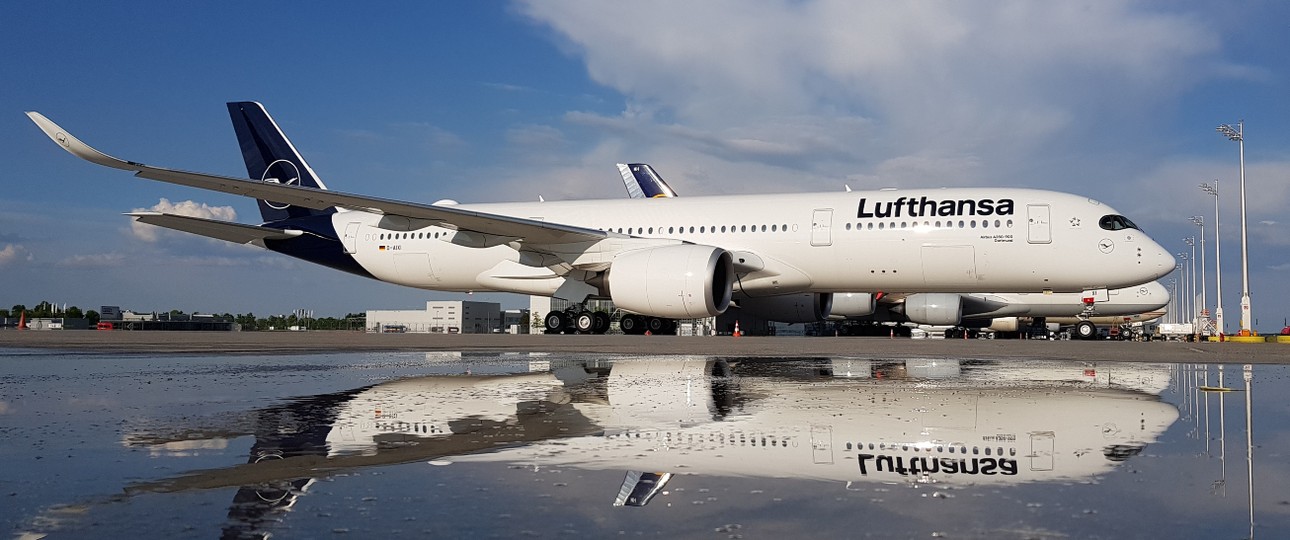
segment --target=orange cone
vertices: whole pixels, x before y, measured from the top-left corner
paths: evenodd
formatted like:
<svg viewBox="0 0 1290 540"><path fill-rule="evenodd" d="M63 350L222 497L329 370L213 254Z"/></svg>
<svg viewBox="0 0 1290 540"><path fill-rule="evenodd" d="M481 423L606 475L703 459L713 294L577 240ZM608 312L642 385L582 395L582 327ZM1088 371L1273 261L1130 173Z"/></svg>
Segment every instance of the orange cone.
<svg viewBox="0 0 1290 540"><path fill-rule="evenodd" d="M21 312L19 323L17 329L22 330L28 329L25 320L25 310Z"/></svg>
<svg viewBox="0 0 1290 540"><path fill-rule="evenodd" d="M740 337L742 334L739 323L737 320L734 328L733 337Z"/></svg>

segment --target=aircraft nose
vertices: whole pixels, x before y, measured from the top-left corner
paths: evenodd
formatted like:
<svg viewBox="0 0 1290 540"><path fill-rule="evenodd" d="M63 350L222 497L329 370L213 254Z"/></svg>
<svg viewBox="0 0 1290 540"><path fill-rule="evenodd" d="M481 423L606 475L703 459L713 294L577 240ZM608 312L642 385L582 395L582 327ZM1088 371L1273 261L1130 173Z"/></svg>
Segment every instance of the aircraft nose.
<svg viewBox="0 0 1290 540"><path fill-rule="evenodd" d="M1152 306L1152 310L1165 307L1170 302L1170 294L1168 289L1163 285L1157 281L1151 281L1142 286L1144 300Z"/></svg>
<svg viewBox="0 0 1290 540"><path fill-rule="evenodd" d="M1152 241L1150 246L1144 246L1141 256L1141 263L1146 269L1152 273L1153 279L1157 279L1166 275L1174 271L1176 266L1176 261L1173 255L1158 244Z"/></svg>

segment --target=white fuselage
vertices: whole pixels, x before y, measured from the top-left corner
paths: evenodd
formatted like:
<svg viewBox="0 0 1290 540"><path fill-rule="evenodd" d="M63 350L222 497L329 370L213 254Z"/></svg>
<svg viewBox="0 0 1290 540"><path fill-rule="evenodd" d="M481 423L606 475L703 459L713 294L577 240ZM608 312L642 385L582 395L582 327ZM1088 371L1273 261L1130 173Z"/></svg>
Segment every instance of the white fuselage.
<svg viewBox="0 0 1290 540"><path fill-rule="evenodd" d="M1091 199L1062 193L1024 189L938 189L928 190L728 196L640 200L616 200L460 205L462 209L598 229L625 236L712 245L739 254L754 254L762 264L743 275L738 286L751 293L886 291L919 292L1066 292L1135 286L1155 279L1173 270L1174 258L1139 229L1107 230L1099 226L1099 219L1117 212ZM352 231L353 257L376 278L415 287L440 290L506 290L488 282L489 275L514 271L498 267L502 260L534 267L533 256L522 254L519 243L472 248L477 236L362 212L339 212L332 218L338 232ZM586 250L613 253L622 249L616 236ZM528 288L509 291L532 293Z"/></svg>

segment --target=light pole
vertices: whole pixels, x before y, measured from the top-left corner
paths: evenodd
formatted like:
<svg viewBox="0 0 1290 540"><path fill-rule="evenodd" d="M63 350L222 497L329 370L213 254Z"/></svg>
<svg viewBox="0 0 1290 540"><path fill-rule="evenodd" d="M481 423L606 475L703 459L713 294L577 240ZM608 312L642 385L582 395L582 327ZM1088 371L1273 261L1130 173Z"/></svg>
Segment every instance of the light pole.
<svg viewBox="0 0 1290 540"><path fill-rule="evenodd" d="M1244 163L1243 140L1243 119L1234 128L1229 124L1223 124L1217 127L1217 131L1233 141L1238 141L1240 165L1241 229L1242 275L1241 317L1240 321L1241 327L1240 334L1244 336L1252 335L1252 326L1251 305L1249 288L1247 225L1246 198L1246 185Z"/></svg>
<svg viewBox="0 0 1290 540"><path fill-rule="evenodd" d="M1203 322L1203 327L1202 333L1207 333L1209 323L1209 319L1207 299L1207 277L1204 228L1204 221L1202 216L1193 216L1189 219L1200 228L1200 242L1201 264L1200 285L1201 289L1200 296L1200 308L1198 312Z"/></svg>
<svg viewBox="0 0 1290 540"><path fill-rule="evenodd" d="M1200 331L1199 317L1200 311L1196 303L1197 291L1196 254L1196 246L1195 237L1188 237L1183 239L1186 244L1191 247L1190 261L1191 289L1191 310L1189 313L1190 321L1193 325L1193 334L1198 340ZM1203 307L1203 301L1200 306Z"/></svg>
<svg viewBox="0 0 1290 540"><path fill-rule="evenodd" d="M1223 299L1221 283L1221 223L1219 211L1219 186L1217 178L1212 185L1205 183L1200 184L1201 189L1214 197L1215 205L1215 220L1214 224L1216 240L1216 320L1217 330L1220 337L1225 334L1225 324L1223 308Z"/></svg>
<svg viewBox="0 0 1290 540"><path fill-rule="evenodd" d="M1169 280L1169 322L1178 322L1178 278L1174 277L1173 280ZM1178 269L1180 264L1174 264L1174 269Z"/></svg>
<svg viewBox="0 0 1290 540"><path fill-rule="evenodd" d="M1188 254L1185 252L1177 252L1178 259L1182 262L1179 265L1180 272L1179 276L1182 293L1180 297L1181 301L1179 305L1180 309L1179 311L1180 315L1179 322L1184 322L1183 316L1190 312L1190 301L1188 298Z"/></svg>

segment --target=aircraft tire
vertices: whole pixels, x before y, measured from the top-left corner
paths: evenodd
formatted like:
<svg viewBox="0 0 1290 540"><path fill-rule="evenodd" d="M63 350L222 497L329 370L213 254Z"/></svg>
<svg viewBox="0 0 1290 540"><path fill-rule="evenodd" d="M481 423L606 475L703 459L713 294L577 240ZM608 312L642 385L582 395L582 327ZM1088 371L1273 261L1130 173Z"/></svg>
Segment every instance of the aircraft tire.
<svg viewBox="0 0 1290 540"><path fill-rule="evenodd" d="M578 333L583 334L593 333L592 332L595 326L595 317L593 313L584 311L573 317L572 326Z"/></svg>
<svg viewBox="0 0 1290 540"><path fill-rule="evenodd" d="M632 314L625 314L620 317L619 325L624 334L633 335L643 333L643 324L640 318Z"/></svg>
<svg viewBox="0 0 1290 540"><path fill-rule="evenodd" d="M649 317L646 322L646 325L651 334L657 335L661 333L667 325L667 320L662 318L654 317Z"/></svg>
<svg viewBox="0 0 1290 540"><path fill-rule="evenodd" d="M566 314L562 311L552 311L547 314L544 320L545 325L548 333L558 334L564 332L570 324Z"/></svg>
<svg viewBox="0 0 1290 540"><path fill-rule="evenodd" d="M1074 333L1079 339L1086 340L1094 339L1097 335L1097 328L1091 321L1083 320L1075 324Z"/></svg>
<svg viewBox="0 0 1290 540"><path fill-rule="evenodd" d="M592 332L599 335L604 334L609 330L611 320L609 314L602 312L596 312L592 314L594 318Z"/></svg>

